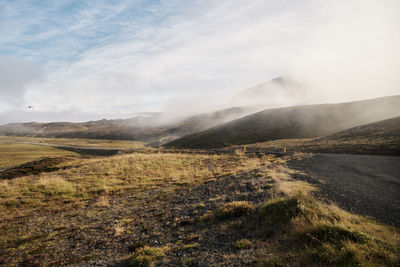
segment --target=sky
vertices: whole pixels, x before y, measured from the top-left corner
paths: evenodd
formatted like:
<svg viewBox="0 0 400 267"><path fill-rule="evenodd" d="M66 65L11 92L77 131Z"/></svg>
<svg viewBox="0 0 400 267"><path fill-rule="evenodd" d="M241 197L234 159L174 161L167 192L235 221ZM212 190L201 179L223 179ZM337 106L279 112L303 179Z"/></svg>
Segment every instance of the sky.
<svg viewBox="0 0 400 267"><path fill-rule="evenodd" d="M35 121L82 121L106 118L126 118L142 112L164 112L176 114L191 114L224 108L230 105L229 99L233 98L243 90L279 76L289 75L302 83L306 89L294 99L277 102L275 106L283 106L293 103L315 103L338 102L400 94L400 0L236 0L226 1L204 0L129 0L125 1L65 0L2 0L0 7L0 123Z"/></svg>

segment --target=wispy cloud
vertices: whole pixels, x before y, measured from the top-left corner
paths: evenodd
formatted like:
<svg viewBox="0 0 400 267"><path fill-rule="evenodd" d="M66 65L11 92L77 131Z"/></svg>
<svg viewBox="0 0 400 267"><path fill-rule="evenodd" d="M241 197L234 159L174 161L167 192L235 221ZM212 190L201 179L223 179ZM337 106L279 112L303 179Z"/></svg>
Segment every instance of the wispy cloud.
<svg viewBox="0 0 400 267"><path fill-rule="evenodd" d="M400 61L399 51L400 39L398 33L400 5L397 0L349 0L329 1L325 0L213 1L74 1L41 1L34 4L29 1L12 1L0 3L0 35L5 37L0 40L0 54L9 54L31 61L41 67L47 78L40 84L23 85L22 96L26 103L34 103L40 111L78 110L91 113L124 114L146 111L195 112L220 106L225 100L245 88L279 75L291 74L303 80L309 87L310 101L339 101L398 93ZM373 81L366 76L374 75L378 78Z"/></svg>

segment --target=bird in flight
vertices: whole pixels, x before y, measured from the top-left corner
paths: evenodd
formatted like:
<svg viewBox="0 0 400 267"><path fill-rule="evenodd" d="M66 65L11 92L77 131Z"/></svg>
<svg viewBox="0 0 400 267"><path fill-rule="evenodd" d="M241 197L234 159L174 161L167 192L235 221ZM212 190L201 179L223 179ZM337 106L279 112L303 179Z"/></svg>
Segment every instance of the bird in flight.
<svg viewBox="0 0 400 267"><path fill-rule="evenodd" d="M28 106L27 105L28 109L32 109L34 107L32 106Z"/></svg>

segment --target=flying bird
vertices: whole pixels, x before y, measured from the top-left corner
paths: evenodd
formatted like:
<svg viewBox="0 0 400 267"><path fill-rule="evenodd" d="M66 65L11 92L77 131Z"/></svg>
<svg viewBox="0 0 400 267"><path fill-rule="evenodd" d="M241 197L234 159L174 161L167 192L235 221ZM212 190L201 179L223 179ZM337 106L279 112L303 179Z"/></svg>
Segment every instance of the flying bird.
<svg viewBox="0 0 400 267"><path fill-rule="evenodd" d="M34 107L32 106L28 106L27 105L28 109L32 109Z"/></svg>

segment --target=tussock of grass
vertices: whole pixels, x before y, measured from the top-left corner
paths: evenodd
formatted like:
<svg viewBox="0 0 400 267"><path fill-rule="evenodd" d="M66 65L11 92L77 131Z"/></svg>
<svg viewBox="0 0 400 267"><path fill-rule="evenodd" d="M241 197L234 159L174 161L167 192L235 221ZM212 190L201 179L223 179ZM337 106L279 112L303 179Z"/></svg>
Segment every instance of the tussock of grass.
<svg viewBox="0 0 400 267"><path fill-rule="evenodd" d="M67 197L76 193L76 189L72 183L65 180L63 177L55 175L49 175L40 178L37 183L39 188L42 193L48 196L62 196Z"/></svg>
<svg viewBox="0 0 400 267"><path fill-rule="evenodd" d="M238 249L246 249L250 247L251 247L252 243L249 239L240 239L242 240L238 240L235 244L235 247Z"/></svg>
<svg viewBox="0 0 400 267"><path fill-rule="evenodd" d="M390 242L374 238L364 233L351 229L347 229L343 226L329 225L323 224L318 226L314 226L306 232L300 234L300 244L305 244L307 248L301 256L301 260L305 263L314 264L320 264L334 266L396 266L399 262L399 248L395 246Z"/></svg>
<svg viewBox="0 0 400 267"><path fill-rule="evenodd" d="M356 242L361 244L365 244L367 242L372 239L371 237L354 230L348 229L342 226L333 225L325 224L320 224L322 225L317 225L311 228L307 231L303 233L299 232L299 236L304 239L308 242L313 243L328 242L332 244L338 245L343 241L349 241Z"/></svg>
<svg viewBox="0 0 400 267"><path fill-rule="evenodd" d="M299 202L297 198L293 197L285 199L276 199L266 203L258 209L258 215L260 219L262 225L275 226L282 226L288 224L292 218L296 217L300 210L299 207Z"/></svg>
<svg viewBox="0 0 400 267"><path fill-rule="evenodd" d="M143 247L138 249L131 258L127 260L128 267L129 266L136 267L145 266L152 262L161 258L165 255L164 252L165 248L161 248L145 246Z"/></svg>
<svg viewBox="0 0 400 267"><path fill-rule="evenodd" d="M237 217L245 215L255 210L255 206L251 203L246 201L236 201L228 203L227 203L222 207L220 211L220 215L223 217Z"/></svg>
<svg viewBox="0 0 400 267"><path fill-rule="evenodd" d="M172 252L177 252L190 251L198 248L199 246L200 248L200 244L198 243L190 243L192 244L179 245L181 246L174 247L169 250Z"/></svg>
<svg viewBox="0 0 400 267"><path fill-rule="evenodd" d="M186 239L184 240L189 241L198 240L200 236L200 235L196 233L192 233L190 234L184 238Z"/></svg>
<svg viewBox="0 0 400 267"><path fill-rule="evenodd" d="M336 266L380 266L382 265L393 266L400 261L400 252L399 248L400 240L397 229L382 225L356 215L340 210L335 206L321 203L313 199L309 196L304 196L302 203L302 213L293 221L294 230L293 234L295 240L299 240L298 244L307 248L301 256L303 262L310 264L324 264ZM390 239L386 237L392 235Z"/></svg>
<svg viewBox="0 0 400 267"><path fill-rule="evenodd" d="M207 222L213 220L215 217L215 215L212 211L208 210L207 209L204 214L200 216L200 221Z"/></svg>
<svg viewBox="0 0 400 267"><path fill-rule="evenodd" d="M259 207L258 214L260 221L270 226L273 225L287 226L281 229L285 231L276 237L275 247L267 246L264 252L274 256L260 260L260 264L267 266L285 265L306 266L397 266L400 261L400 239L398 229L377 223L372 220L344 211L333 204L323 203L312 196L312 187L306 183L292 180L283 174L276 178L278 188L288 196L273 200ZM278 240L282 239L287 240L282 243Z"/></svg>

